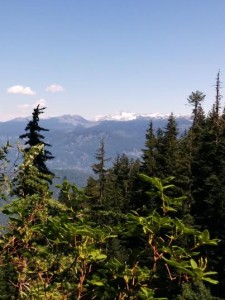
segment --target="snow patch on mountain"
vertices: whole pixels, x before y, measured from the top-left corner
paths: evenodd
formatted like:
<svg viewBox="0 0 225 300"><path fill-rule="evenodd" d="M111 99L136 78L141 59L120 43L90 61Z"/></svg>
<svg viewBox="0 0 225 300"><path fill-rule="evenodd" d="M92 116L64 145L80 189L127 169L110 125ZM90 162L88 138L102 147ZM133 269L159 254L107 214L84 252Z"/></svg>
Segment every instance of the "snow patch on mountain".
<svg viewBox="0 0 225 300"><path fill-rule="evenodd" d="M100 115L96 116L95 119L97 121L129 121L143 118L152 119L169 119L167 118L171 115L170 113L166 114L158 113L142 114L138 114L130 112L121 112L118 114L113 114L115 115L109 114L104 116ZM189 115L185 115L179 114L181 115L173 115L177 118L182 118L189 119L192 117Z"/></svg>
<svg viewBox="0 0 225 300"><path fill-rule="evenodd" d="M119 114L115 115L111 115L111 114L103 116L101 115L96 116L95 120L98 121L110 120L119 121L128 121L137 119L137 114L133 113L125 112L120 112Z"/></svg>

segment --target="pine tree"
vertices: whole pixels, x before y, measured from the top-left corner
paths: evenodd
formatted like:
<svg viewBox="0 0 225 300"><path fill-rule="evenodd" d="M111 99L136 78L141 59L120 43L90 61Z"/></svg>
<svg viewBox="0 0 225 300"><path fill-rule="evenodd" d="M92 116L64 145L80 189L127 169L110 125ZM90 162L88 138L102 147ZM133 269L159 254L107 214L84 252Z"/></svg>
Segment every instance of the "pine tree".
<svg viewBox="0 0 225 300"><path fill-rule="evenodd" d="M114 210L124 214L137 207L133 201L136 193L135 186L135 182L140 169L140 164L139 160L128 159L127 155L123 154L123 155L117 157L113 164L112 168L109 170L106 183L106 192L107 190L106 199L107 203L111 206L110 210Z"/></svg>
<svg viewBox="0 0 225 300"><path fill-rule="evenodd" d="M202 108L201 104L204 100L205 99L205 95L201 92L199 91L195 91L197 92L192 92L192 93L187 99L189 104L193 106L194 107L192 113L193 123L193 127L194 127L198 124L201 119L202 115Z"/></svg>
<svg viewBox="0 0 225 300"><path fill-rule="evenodd" d="M156 147L155 155L156 167L156 171L153 176L155 177L156 176L160 178L162 178L163 174L163 170L164 160L163 154L162 156L161 153L164 153L164 132L162 128L158 128L156 132L156 142L157 140Z"/></svg>
<svg viewBox="0 0 225 300"><path fill-rule="evenodd" d="M178 137L178 130L176 120L173 114L173 113L169 116L167 125L164 132L164 149L165 167L164 175L165 177L169 176L174 175L176 176L176 172L177 168L176 169L176 164L178 157L179 147L178 140L177 135Z"/></svg>
<svg viewBox="0 0 225 300"><path fill-rule="evenodd" d="M220 75L218 72L216 80L216 97L212 108L204 122L198 137L198 144L193 153L191 168L192 176L192 191L193 203L191 209L192 214L198 226L202 229L207 226L213 237L219 238L221 241L217 249L210 252L212 260L212 265L218 272L218 277L220 284L216 287L214 289L217 296L221 296L225 294L225 260L223 255L225 244L225 208L225 161L224 157L225 149L225 125L223 117L221 114L221 101L220 88L221 84L220 79Z"/></svg>
<svg viewBox="0 0 225 300"><path fill-rule="evenodd" d="M26 139L25 145L27 145L26 149L25 147L25 152L29 152L30 148L37 145L42 144L44 145L44 148L42 152L36 157L33 163L36 168L42 173L46 175L49 175L54 176L54 174L50 171L46 165L46 161L53 159L54 157L50 151L45 149L45 147L50 147L51 145L45 142L44 141L44 137L41 133L41 132L45 132L49 131L49 130L39 126L39 115L43 113L45 109L45 107L41 108L40 109L39 104L34 110L32 114L32 120L29 121L25 129L26 133L21 135L20 136L21 139ZM49 180L50 184L52 181L49 176L48 182Z"/></svg>
<svg viewBox="0 0 225 300"><path fill-rule="evenodd" d="M211 123L210 125L214 131L216 135L216 143L219 142L220 138L219 137L223 130L224 123L224 119L222 118L221 117L221 102L222 96L220 93L221 85L220 76L220 72L218 72L216 79L216 83L215 87L216 93L215 101L212 108L211 112L209 114L209 118L208 118Z"/></svg>
<svg viewBox="0 0 225 300"><path fill-rule="evenodd" d="M192 112L192 116L193 122L188 134L188 136L190 140L190 154L193 155L197 148L199 144L199 140L203 130L205 118L204 112L201 105L205 98L205 96L202 92L198 91L194 92L192 92L192 94L187 99L189 104L190 104L194 107Z"/></svg>
<svg viewBox="0 0 225 300"><path fill-rule="evenodd" d="M176 167L178 158L179 150L179 145L177 135L178 137L178 130L176 120L173 114L171 114L168 119L167 126L163 129L165 130L158 129L157 134L157 141L156 145L155 158L156 170L154 176L156 176L160 178L165 178L169 176L175 176L177 175L177 171Z"/></svg>
<svg viewBox="0 0 225 300"><path fill-rule="evenodd" d="M105 156L105 144L104 139L101 139L100 142L100 146L96 154L97 163L93 164L92 167L94 173L98 175L99 196L99 201L101 205L102 203L104 198L105 188L106 175L107 171L105 164L110 159L106 159Z"/></svg>
<svg viewBox="0 0 225 300"><path fill-rule="evenodd" d="M154 133L153 124L151 120L149 126L146 133L145 148L141 151L143 151L142 159L143 159L142 167L141 168L142 172L149 176L154 176L154 173L156 169L155 155L156 149L157 139Z"/></svg>

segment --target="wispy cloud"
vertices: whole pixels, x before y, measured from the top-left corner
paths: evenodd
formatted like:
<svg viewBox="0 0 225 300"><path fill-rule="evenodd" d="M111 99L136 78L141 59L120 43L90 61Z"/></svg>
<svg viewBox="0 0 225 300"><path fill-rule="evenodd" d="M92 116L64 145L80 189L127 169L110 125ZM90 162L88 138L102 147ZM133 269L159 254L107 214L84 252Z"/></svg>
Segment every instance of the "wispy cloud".
<svg viewBox="0 0 225 300"><path fill-rule="evenodd" d="M16 86L12 86L7 89L7 92L12 94L16 94L31 95L31 96L36 94L37 93L30 88L31 87L26 87L19 85L14 85Z"/></svg>
<svg viewBox="0 0 225 300"><path fill-rule="evenodd" d="M34 105L35 108L38 104L40 107L44 107L48 104L47 103L45 99L39 99Z"/></svg>
<svg viewBox="0 0 225 300"><path fill-rule="evenodd" d="M25 104L19 104L17 107L22 110L24 111L29 109L33 110L32 109L37 107L39 105L41 107L45 107L47 104L46 100L42 98L43 99L40 99L34 103L32 104L23 103Z"/></svg>
<svg viewBox="0 0 225 300"><path fill-rule="evenodd" d="M59 92L63 92L64 90L64 89L61 85L57 84L53 84L49 86L46 88L47 93L48 92L55 93Z"/></svg>
<svg viewBox="0 0 225 300"><path fill-rule="evenodd" d="M26 109L31 107L31 105L29 104L21 104L17 106L19 107L17 108Z"/></svg>

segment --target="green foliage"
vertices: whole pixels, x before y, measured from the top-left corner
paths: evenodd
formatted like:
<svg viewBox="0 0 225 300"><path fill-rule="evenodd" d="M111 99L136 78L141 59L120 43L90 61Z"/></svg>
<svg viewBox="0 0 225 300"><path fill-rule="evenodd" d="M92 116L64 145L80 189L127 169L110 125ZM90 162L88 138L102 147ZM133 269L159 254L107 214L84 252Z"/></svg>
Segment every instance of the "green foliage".
<svg viewBox="0 0 225 300"><path fill-rule="evenodd" d="M188 196L190 203L191 195L190 191L191 179L191 173L190 169L191 161L189 137L185 136L181 138L178 137L178 131L175 117L171 114L168 119L167 126L163 129L158 129L155 135L154 132L152 122L147 130L145 146L147 147L143 151L143 161L141 171L146 175L163 179L173 176L172 184L176 185L174 189L169 191L169 195L173 197L179 197L184 195ZM148 191L148 186L144 181L140 183L140 188L142 192L141 198L145 200L145 204L148 209L153 210L158 208L158 201L154 198L146 198L146 191ZM187 202L183 202L182 206L179 210L178 214L186 219L190 224L190 208Z"/></svg>
<svg viewBox="0 0 225 300"><path fill-rule="evenodd" d="M4 200L8 200L7 199L8 194L11 192L11 182L10 178L11 176L10 171L8 167L8 164L9 162L7 158L7 153L8 155L9 150L12 146L7 142L5 145L0 148L0 198Z"/></svg>
<svg viewBox="0 0 225 300"><path fill-rule="evenodd" d="M85 206L87 206L87 203L88 197L86 197L83 191L84 190L79 189L75 184L71 184L68 180L64 179L61 185L58 185L55 187L60 188L60 192L58 197L58 201L63 204L67 207L71 209L73 211L79 211L81 214L81 211L85 209ZM86 199L86 201L83 200Z"/></svg>
<svg viewBox="0 0 225 300"><path fill-rule="evenodd" d="M23 151L24 160L23 162L19 167L15 177L13 181L14 183L14 193L19 196L23 196L30 195L37 193L48 193L48 181L50 181L52 177L52 175L47 174L43 174L33 163L37 156L41 155L40 154L43 150L44 145L38 144L32 148L28 151Z"/></svg>
<svg viewBox="0 0 225 300"><path fill-rule="evenodd" d="M191 284L185 283L182 286L182 290L181 294L176 297L175 300L219 300L222 299L223 298L213 297L209 289L205 286L203 282L196 282Z"/></svg>
<svg viewBox="0 0 225 300"><path fill-rule="evenodd" d="M110 169L106 169L104 140L100 140L100 146L96 154L97 163L92 166L97 176L89 178L87 186L83 191L67 180L58 185L59 195L56 201L49 190L52 174L44 167L46 160L52 158L51 153L44 149L49 144L43 143L43 137L39 132L47 130L39 126L39 114L44 112L38 106L33 113L33 118L26 127L27 133L20 137L28 139L26 144L30 146L23 151L23 161L14 175L14 194L18 197L0 210L8 217L8 224L2 228L0 236L0 299L105 299L114 300L137 299L213 300L220 299L211 295L222 296L225 289L224 274L225 216L224 212L225 178L225 162L224 158L225 144L225 116L220 114L220 79L217 75L216 100L210 115L205 118L201 106L204 96L201 92L192 93L188 100L193 107L193 126L187 134L178 137L177 125L173 114L169 117L167 127L154 133L152 122L147 131L142 163L129 159L126 155L118 156ZM7 164L7 153L9 145L0 149L0 196L6 198L6 192L12 183L4 171Z"/></svg>
<svg viewBox="0 0 225 300"><path fill-rule="evenodd" d="M192 200L191 213L199 229L203 229L207 228L213 237L219 239L221 241L216 249L209 248L207 252L209 259L210 267L218 272L219 286L212 289L215 295L222 296L225 294L225 266L224 252L225 238L224 231L225 233L225 215L224 211L225 197L225 162L224 158L225 144L225 128L224 117L221 113L220 79L218 72L216 82L216 94L215 101L211 110L208 115L202 123L199 130L195 132L195 142L193 145L191 166L192 180L191 190Z"/></svg>
<svg viewBox="0 0 225 300"><path fill-rule="evenodd" d="M111 227L106 224L100 226L90 215L90 199L74 185L65 180L60 187L59 201L52 199L46 180L39 179L39 170L31 163L42 149L42 146L36 146L29 152L25 153L24 161L19 168L19 174L18 187L25 185L32 191L25 194L21 193L18 199L5 206L2 210L10 219L0 239L0 262L1 268L0 277L2 293L6 300L8 292L17 299L134 299L166 299L162 292L157 285L160 267L164 266L168 281L174 277L179 280L206 280L212 283L217 283L210 276L215 273L206 271L207 260L200 258L198 250L203 244L216 244L217 240L211 240L207 231L202 232L188 228L178 219L171 216L182 203L183 198L171 198L165 193L174 186L170 183L171 178L161 181L157 178L151 178L145 175L140 176L156 189L151 192L161 200L161 213L156 211L143 217L137 212L128 214L124 212L123 222ZM110 248L112 244L110 240L120 241L118 234L122 234L125 247L130 253L125 262L120 255L114 256ZM180 242L185 235L193 237L193 244L191 249L180 246ZM142 239L144 248L137 248L128 246L128 241Z"/></svg>
<svg viewBox="0 0 225 300"><path fill-rule="evenodd" d="M81 211L75 201L74 197L71 205L60 203L50 197L52 195L48 192L44 193L45 189L38 189L35 194L23 196L3 208L3 213L7 214L9 218L9 224L5 229L5 233L1 238L1 255L0 259L1 269L0 279L5 283L5 291L15 288L18 295L18 299L75 299L80 299L85 295L86 299L90 299L92 294L92 286L96 286L96 281L92 277L93 269L97 271L101 266L107 257L104 251L105 240L111 237L111 231L108 227L101 228L85 222ZM35 170L29 160L31 157L27 156L20 169L25 171L27 166L31 166L34 177L35 175ZM6 283L3 278L9 278ZM12 267L12 273L8 272ZM78 189L75 190L79 193Z"/></svg>
<svg viewBox="0 0 225 300"><path fill-rule="evenodd" d="M219 283L215 279L211 278L217 272L207 271L207 259L200 255L202 245L210 245L217 246L218 239L210 239L209 232L206 230L202 232L196 229L187 227L181 220L173 216L182 204L184 197L174 198L169 197L166 193L174 186L169 183L173 178L169 178L163 182L157 178L151 178L144 174L140 174L141 178L148 182L156 189L151 191L150 195L156 194L161 202L161 212L154 211L146 216L140 214L136 212L130 214L127 224L128 232L130 236L136 235L145 241L145 246L152 255L151 266L153 271L152 276L152 282L156 281L157 291L160 295L160 289L165 288L165 283L160 281L157 285L157 278L160 278L161 268L165 268L164 275L166 271L169 279L179 282L200 281L204 280L213 284Z"/></svg>

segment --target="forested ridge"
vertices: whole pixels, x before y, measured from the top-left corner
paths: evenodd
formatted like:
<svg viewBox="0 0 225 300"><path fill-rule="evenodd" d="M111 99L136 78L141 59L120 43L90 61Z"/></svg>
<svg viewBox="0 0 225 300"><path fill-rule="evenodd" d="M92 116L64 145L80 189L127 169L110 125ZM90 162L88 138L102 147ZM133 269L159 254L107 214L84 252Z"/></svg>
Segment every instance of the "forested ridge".
<svg viewBox="0 0 225 300"><path fill-rule="evenodd" d="M18 150L23 159L21 164L12 167L6 156L11 146L8 142L0 148L0 188L1 198L9 202L0 209L8 218L7 224L1 228L0 241L0 299L109 299L116 300L135 299L214 300L225 299L225 112L222 105L220 74L217 74L215 89L215 98L210 111L206 114L202 107L205 96L201 91L192 92L187 100L192 110L193 123L190 129L185 132L179 132L174 115L170 115L166 127L155 131L151 121L146 131L146 137L141 159L134 160L123 154L117 157L110 168L106 167L109 158L105 150L104 138L99 141L99 147L96 151L96 161L92 168L95 175L88 178L86 186L82 189L78 188L75 182L70 182L65 178L58 186L58 197L53 197L51 186L54 175L47 167L47 161L54 158L49 149L50 145L44 141L44 132L48 130L39 126L39 116L46 108L34 108L33 117L20 137L25 140L25 147Z"/></svg>

